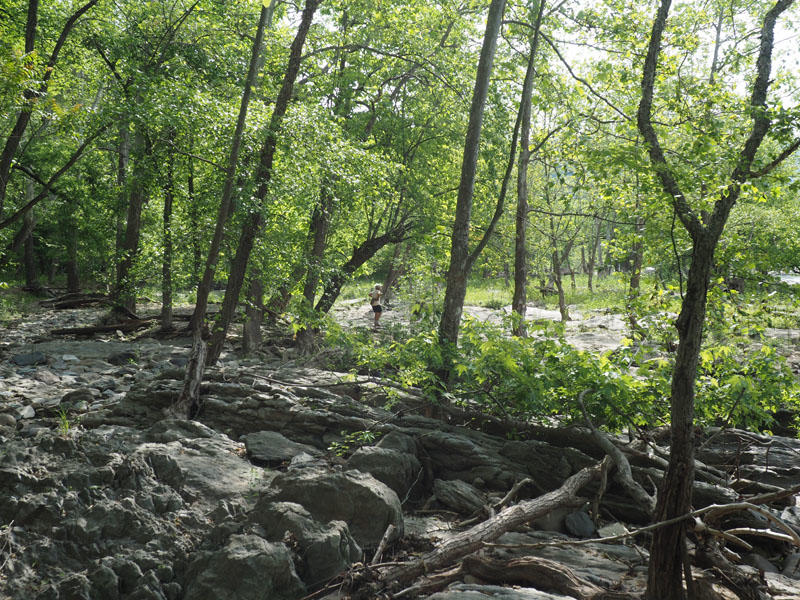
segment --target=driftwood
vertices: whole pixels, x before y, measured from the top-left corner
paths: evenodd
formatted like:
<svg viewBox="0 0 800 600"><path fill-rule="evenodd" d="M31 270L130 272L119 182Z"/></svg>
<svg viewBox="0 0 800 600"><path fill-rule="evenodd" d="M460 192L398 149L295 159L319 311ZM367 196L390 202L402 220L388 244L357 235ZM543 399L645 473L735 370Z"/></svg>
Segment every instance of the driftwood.
<svg viewBox="0 0 800 600"><path fill-rule="evenodd" d="M107 303L108 301L107 297L103 294L68 293L57 297L39 302L41 306L62 310L67 309L78 308L86 306L94 306Z"/></svg>
<svg viewBox="0 0 800 600"><path fill-rule="evenodd" d="M544 592L555 593L585 600L631 600L639 597L625 592L609 591L579 577L565 565L547 559L529 556L504 560L495 559L479 553L464 558L463 571L489 583L504 584L515 584L534 587Z"/></svg>
<svg viewBox="0 0 800 600"><path fill-rule="evenodd" d="M135 331L150 326L156 317L145 319L133 319L126 321L112 324L92 326L72 328L64 328L51 330L51 335L91 335L99 333L113 333L117 331L126 332Z"/></svg>
<svg viewBox="0 0 800 600"><path fill-rule="evenodd" d="M397 592L401 587L409 584L422 575L448 567L481 548L487 542L491 542L505 533L530 521L549 513L556 508L569 507L578 507L587 501L577 496L580 489L600 475L600 464L582 470L568 478L561 487L536 498L519 503L503 510L493 517L451 538L432 551L415 560L395 566L379 569L376 582L363 581L354 583L353 598L364 600L377 597L382 591Z"/></svg>

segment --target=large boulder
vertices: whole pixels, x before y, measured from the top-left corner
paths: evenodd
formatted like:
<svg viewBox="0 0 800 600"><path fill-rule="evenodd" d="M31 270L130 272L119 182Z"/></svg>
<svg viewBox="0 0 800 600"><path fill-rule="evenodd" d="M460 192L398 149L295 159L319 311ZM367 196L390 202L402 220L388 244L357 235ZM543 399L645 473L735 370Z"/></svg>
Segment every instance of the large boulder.
<svg viewBox="0 0 800 600"><path fill-rule="evenodd" d="M447 590L428 596L428 600L573 600L567 596L550 594L533 589L520 588L514 589L491 585L461 584L450 585Z"/></svg>
<svg viewBox="0 0 800 600"><path fill-rule="evenodd" d="M223 548L215 552L207 552L189 566L185 580L185 594L182 600L206 600L218 598L228 600L294 600L305 594L305 589L296 572L289 551L285 545L271 543L255 535L233 535Z"/></svg>
<svg viewBox="0 0 800 600"><path fill-rule="evenodd" d="M315 468L310 468L279 474L273 481L267 497L274 501L294 502L301 505L317 520L323 523L338 520L345 521L358 544L363 547L376 547L390 523L397 528L397 535L401 537L403 530L403 517L399 498L393 490L370 475L358 471L330 472Z"/></svg>
<svg viewBox="0 0 800 600"><path fill-rule="evenodd" d="M465 515L469 515L481 510L486 506L487 502L485 496L477 489L473 486L463 481L455 480L447 481L436 479L433 484L433 491L438 501L448 508Z"/></svg>
<svg viewBox="0 0 800 600"><path fill-rule="evenodd" d="M261 431L247 434L242 437L248 455L253 463L265 466L276 467L289 462L296 456L304 452L312 457L321 456L321 452L309 445L293 442L278 432L270 431Z"/></svg>
<svg viewBox="0 0 800 600"><path fill-rule="evenodd" d="M391 488L401 498L405 498L416 482L421 480L421 466L417 457L413 454L389 448L374 446L367 446L358 449L347 461L347 468L356 469L364 473L368 473Z"/></svg>
<svg viewBox="0 0 800 600"><path fill-rule="evenodd" d="M342 521L334 521L324 524L315 521L310 513L299 504L288 502L271 502L263 497L249 515L249 521L262 525L267 539L273 541L280 541L285 539L288 532L297 544L297 552L300 558L296 565L299 575L309 588L316 587L333 577L361 558L361 550L351 535L346 523Z"/></svg>

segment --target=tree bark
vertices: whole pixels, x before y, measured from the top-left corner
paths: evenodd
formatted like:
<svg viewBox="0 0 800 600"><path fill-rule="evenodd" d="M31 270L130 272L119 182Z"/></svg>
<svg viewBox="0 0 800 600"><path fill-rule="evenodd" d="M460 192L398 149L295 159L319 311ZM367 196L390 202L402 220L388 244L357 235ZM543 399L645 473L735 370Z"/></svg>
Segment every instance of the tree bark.
<svg viewBox="0 0 800 600"><path fill-rule="evenodd" d="M202 329L207 309L208 299L225 233L225 227L231 212L234 184L236 177L236 169L251 95L257 77L259 60L262 50L265 29L271 20L276 0L272 0L269 6L262 4L255 38L252 46L248 71L245 81L235 130L232 138L225 178L213 236L210 245L202 278L197 288L195 310L189 325L194 335Z"/></svg>
<svg viewBox="0 0 800 600"><path fill-rule="evenodd" d="M260 269L252 269L250 276L250 280L243 332L243 352L250 355L260 347L262 340L261 328L264 313L263 298L264 292L261 277Z"/></svg>
<svg viewBox="0 0 800 600"><path fill-rule="evenodd" d="M364 264L386 245L390 243L400 243L404 238L410 226L406 223L401 223L393 229L377 237L370 238L354 249L350 259L338 269L326 284L322 295L314 308L318 313L323 314L329 312L339 295L343 286L358 268Z"/></svg>
<svg viewBox="0 0 800 600"><path fill-rule="evenodd" d="M160 320L162 331L173 330L172 266L173 262L172 217L174 194L174 157L171 151L167 159L167 180L164 187L163 232L162 277L162 304Z"/></svg>
<svg viewBox="0 0 800 600"><path fill-rule="evenodd" d="M353 597L358 599L379 597L378 592L385 590L396 591L425 573L444 568L479 549L487 542L495 540L504 533L529 521L540 517L559 507L578 506L586 501L576 496L580 490L600 474L599 464L584 469L568 478L559 488L533 499L520 502L503 510L493 517L465 531L453 536L436 548L419 558L395 567L387 568L380 573L379 579L382 586L380 590L372 589L357 590Z"/></svg>
<svg viewBox="0 0 800 600"><path fill-rule="evenodd" d="M140 124L135 132L133 148L135 160L135 164L129 188L125 231L117 273L116 285L112 294L112 299L126 310L135 313L136 309L136 288L135 283L132 279L132 271L139 246L142 210L148 198L147 183L148 176L147 169L147 156L150 151Z"/></svg>
<svg viewBox="0 0 800 600"><path fill-rule="evenodd" d="M474 187L484 111L497 41L505 6L505 0L492 0L489 11L477 72L476 80L473 92L463 156L460 181L451 244L450 262L447 274L443 312L439 327L439 342L446 347L457 345L461 317L469 272L469 234ZM450 365L445 365L446 373L441 374L448 378Z"/></svg>
<svg viewBox="0 0 800 600"><path fill-rule="evenodd" d="M32 208L24 214L23 227L27 234L23 246L23 267L25 282L25 289L34 292L38 292L41 288L38 277L38 272L36 264L36 258L34 245L33 232L36 223ZM29 201L34 195L34 185L32 180L28 179L26 182L26 199Z"/></svg>
<svg viewBox="0 0 800 600"><path fill-rule="evenodd" d="M693 440L694 388L706 308L706 298L714 252L732 208L740 195L742 184L753 176L751 169L756 153L771 124L766 109L766 96L770 81L771 61L775 24L778 16L792 4L794 0L778 0L764 17L750 105L753 122L751 131L740 152L729 182L722 190L711 214L704 220L697 215L690 205L667 162L651 120L658 57L671 1L661 0L654 22L644 65L641 85L642 93L637 115L638 128L647 146L652 167L682 224L692 238L693 256L687 282L687 289L676 325L679 336L679 345L672 377L670 441L670 456L666 474L661 484L654 519L659 521L681 516L690 511L694 476L694 445ZM690 575L684 568L686 522L655 530L652 540L646 596L647 600L682 600L684 596L682 577Z"/></svg>
<svg viewBox="0 0 800 600"><path fill-rule="evenodd" d="M303 45L320 0L306 0L298 30L291 46L289 59L282 85L273 110L261 154L256 176L259 184L254 196L258 207L262 205L266 197L272 175L272 170L278 135L280 131L283 118L290 102L294 85L300 66ZM231 267L231 271L218 321L215 323L207 359L211 365L218 359L238 302L248 262L255 238L263 227L263 215L257 210L247 215L244 221L238 245Z"/></svg>
<svg viewBox="0 0 800 600"><path fill-rule="evenodd" d="M530 157L531 101L533 86L533 69L545 0L540 0L534 32L530 42L530 52L520 102L520 148L517 178L517 206L515 220L514 283L514 291L512 301L512 310L515 316L512 329L513 335L523 337L527 335L526 323L528 262L527 243L528 209L528 187L527 180Z"/></svg>
<svg viewBox="0 0 800 600"><path fill-rule="evenodd" d="M118 129L118 156L116 174L116 182L117 194L115 212L115 278L119 279L119 267L122 261L122 256L125 237L125 218L127 202L127 177L130 152L130 134L127 120L123 120Z"/></svg>

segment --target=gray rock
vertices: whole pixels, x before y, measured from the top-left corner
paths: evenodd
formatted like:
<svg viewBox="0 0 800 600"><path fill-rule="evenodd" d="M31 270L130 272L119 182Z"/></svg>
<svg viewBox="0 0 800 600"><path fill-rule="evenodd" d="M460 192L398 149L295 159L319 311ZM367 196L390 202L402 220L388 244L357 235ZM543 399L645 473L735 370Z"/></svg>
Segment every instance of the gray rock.
<svg viewBox="0 0 800 600"><path fill-rule="evenodd" d="M17 408L17 419L30 419L34 418L36 414L34 408L29 405Z"/></svg>
<svg viewBox="0 0 800 600"><path fill-rule="evenodd" d="M35 379L49 385L60 383L61 380L59 376L56 375L47 369L38 369L34 375Z"/></svg>
<svg viewBox="0 0 800 600"><path fill-rule="evenodd" d="M68 403L76 405L80 403L90 403L94 401L95 397L91 390L87 388L83 388L71 391L64 395L61 400L62 403Z"/></svg>
<svg viewBox="0 0 800 600"><path fill-rule="evenodd" d="M295 600L304 594L305 589L296 572L288 550L283 544L273 544L253 535L234 535L224 548L201 557L189 566L186 579L184 600L206 600L219 598L229 600Z"/></svg>
<svg viewBox="0 0 800 600"><path fill-rule="evenodd" d="M7 427L12 428L16 426L16 419L13 415L6 413L0 413L0 427Z"/></svg>
<svg viewBox="0 0 800 600"><path fill-rule="evenodd" d="M332 521L324 525L314 520L311 514L298 504L287 502L270 502L266 499L261 499L249 515L249 520L262 525L267 539L271 541L284 541L287 532L293 537L300 560L296 566L299 574L306 585L313 588L333 577L361 558L361 550L350 534L348 527L343 521Z"/></svg>
<svg viewBox="0 0 800 600"><path fill-rule="evenodd" d="M330 472L314 468L278 474L273 480L268 495L270 500L293 502L301 505L317 520L323 523L338 520L346 522L354 538L362 548L377 546L389 524L397 527L397 536L403 536L403 517L399 499L394 491L370 475L358 471Z"/></svg>
<svg viewBox="0 0 800 600"><path fill-rule="evenodd" d="M390 448L375 446L367 446L358 449L347 461L347 468L354 469L368 473L394 490L400 498L405 498L415 482L420 479L421 467L416 455Z"/></svg>
<svg viewBox="0 0 800 600"><path fill-rule="evenodd" d="M389 449L411 454L416 455L417 451L417 446L414 438L406 434L396 431L391 431L380 439L376 445L381 448Z"/></svg>
<svg viewBox="0 0 800 600"><path fill-rule="evenodd" d="M301 453L305 453L311 456L321 456L321 452L310 446L294 442L277 432L271 431L260 431L247 434L242 437L248 456L256 464L273 467L282 465Z"/></svg>
<svg viewBox="0 0 800 600"><path fill-rule="evenodd" d="M123 351L121 352L115 353L109 356L106 360L110 364L118 366L122 366L137 362L138 356L135 352L131 351Z"/></svg>
<svg viewBox="0 0 800 600"><path fill-rule="evenodd" d="M481 510L486 504L486 500L483 494L470 484L459 480L452 480L448 481L436 479L433 484L433 492L439 502L450 509L462 514L469 515Z"/></svg>
<svg viewBox="0 0 800 600"><path fill-rule="evenodd" d="M18 354L11 357L11 362L19 366L31 366L45 364L47 363L47 358L45 354L35 350L34 352Z"/></svg>
<svg viewBox="0 0 800 600"><path fill-rule="evenodd" d="M760 571L772 573L779 573L780 571L778 568L762 555L755 553L749 553L742 556L742 562L751 566L752 566Z"/></svg>
<svg viewBox="0 0 800 600"><path fill-rule="evenodd" d="M519 588L513 589L498 586L470 584L456 584L450 586L447 590L427 596L427 600L573 600L571 597L551 594L532 589Z"/></svg>
<svg viewBox="0 0 800 600"><path fill-rule="evenodd" d="M215 431L198 421L194 421L179 419L164 419L155 423L145 434L146 438L150 441L166 443L184 439L203 438L210 438L217 435Z"/></svg>
<svg viewBox="0 0 800 600"><path fill-rule="evenodd" d="M590 538L594 536L596 532L596 528L593 521L585 511L581 510L568 514L565 518L564 524L567 531L572 536L580 538Z"/></svg>
<svg viewBox="0 0 800 600"><path fill-rule="evenodd" d="M800 578L800 552L795 551L786 558L783 566L782 575L794 578Z"/></svg>
<svg viewBox="0 0 800 600"><path fill-rule="evenodd" d="M107 565L99 565L97 568L90 572L89 577L92 587L92 592L95 597L110 600L118 600L119 596L119 579L116 573Z"/></svg>

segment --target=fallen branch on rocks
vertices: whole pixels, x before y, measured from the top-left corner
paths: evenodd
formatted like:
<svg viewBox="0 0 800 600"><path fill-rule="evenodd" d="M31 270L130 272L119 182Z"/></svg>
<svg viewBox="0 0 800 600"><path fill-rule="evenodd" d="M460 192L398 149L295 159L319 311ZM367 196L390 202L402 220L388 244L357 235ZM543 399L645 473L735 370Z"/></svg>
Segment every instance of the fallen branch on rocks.
<svg viewBox="0 0 800 600"><path fill-rule="evenodd" d="M72 328L64 328L51 330L51 335L91 335L99 333L113 333L117 331L126 332L134 331L148 327L157 319L155 317L144 319L133 319L117 323L102 325Z"/></svg>
<svg viewBox="0 0 800 600"><path fill-rule="evenodd" d="M77 308L89 306L95 306L106 303L108 300L105 294L99 294L70 293L38 302L42 306L59 310Z"/></svg>
<svg viewBox="0 0 800 600"><path fill-rule="evenodd" d="M651 515L655 512L656 498L647 493L641 485L633 479L630 464L620 449L616 446L600 431L594 425L589 416L582 398L587 394L589 390L585 390L580 393L578 400L585 419L597 443L611 458L617 468L616 479L633 499Z"/></svg>
<svg viewBox="0 0 800 600"><path fill-rule="evenodd" d="M395 593L403 586L409 584L422 575L448 567L482 547L484 543L493 541L505 533L527 522L547 514L556 508L581 506L586 500L576 495L580 490L600 474L600 464L586 468L571 476L557 489L534 499L528 500L507 508L491 518L455 536L420 558L403 564L378 570L377 581L369 581L374 572L364 572L365 577L354 581L353 596L354 600L364 600L377 597L382 592Z"/></svg>
<svg viewBox="0 0 800 600"><path fill-rule="evenodd" d="M466 557L463 562L463 571L489 583L531 586L544 592L555 593L585 600L631 600L639 597L628 593L607 590L579 577L565 565L546 559L532 556L502 560L492 558L478 553Z"/></svg>

